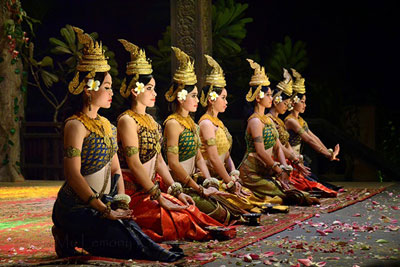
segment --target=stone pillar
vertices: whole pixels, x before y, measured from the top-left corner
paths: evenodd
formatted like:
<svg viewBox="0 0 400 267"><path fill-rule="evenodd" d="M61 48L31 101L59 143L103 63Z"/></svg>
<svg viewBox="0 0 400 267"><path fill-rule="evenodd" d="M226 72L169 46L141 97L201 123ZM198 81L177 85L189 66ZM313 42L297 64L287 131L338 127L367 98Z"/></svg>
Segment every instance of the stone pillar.
<svg viewBox="0 0 400 267"><path fill-rule="evenodd" d="M190 56L195 59L195 69L198 81L197 85L200 90L203 86L207 67L207 63L204 54L212 55L212 39L211 18L212 14L211 5L212 7L211 0L171 0L171 38L172 46L175 46L181 49ZM176 59L172 52L171 66L172 70L171 73L174 73L176 66Z"/></svg>

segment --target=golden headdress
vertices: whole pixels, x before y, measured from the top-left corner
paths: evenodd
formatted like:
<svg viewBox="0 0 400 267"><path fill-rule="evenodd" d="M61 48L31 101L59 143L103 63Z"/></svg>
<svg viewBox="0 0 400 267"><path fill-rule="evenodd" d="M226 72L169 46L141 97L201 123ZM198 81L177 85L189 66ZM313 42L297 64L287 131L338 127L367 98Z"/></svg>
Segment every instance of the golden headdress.
<svg viewBox="0 0 400 267"><path fill-rule="evenodd" d="M284 80L278 83L277 88L287 95L287 96L291 96L293 93L293 81L291 76L287 70L288 69L283 68L283 74Z"/></svg>
<svg viewBox="0 0 400 267"><path fill-rule="evenodd" d="M210 75L206 75L206 79L205 84L210 86L208 91L205 95L203 90L202 92L200 102L203 107L207 107L207 99L209 94L213 91L213 86L223 88L226 86L226 82L223 71L219 64L210 56L205 54L204 56L206 57L208 63L212 68Z"/></svg>
<svg viewBox="0 0 400 267"><path fill-rule="evenodd" d="M121 42L125 49L130 53L131 57L131 61L127 63L126 70L126 75L134 75L134 76L128 86L126 86L126 77L122 82L120 90L120 94L125 98L129 96L132 88L137 81L138 81L139 75L150 75L153 71L152 66L149 59L146 59L146 55L144 50L126 40L122 39L118 39L119 42Z"/></svg>
<svg viewBox="0 0 400 267"><path fill-rule="evenodd" d="M301 94L305 94L306 92L304 82L305 84L305 79L301 76L302 75L295 70L296 69L291 68L292 72L293 75L296 79L293 85L293 90L297 93Z"/></svg>
<svg viewBox="0 0 400 267"><path fill-rule="evenodd" d="M102 43L99 44L98 42L93 40L91 36L86 33L81 29L76 27L72 27L77 34L78 40L83 46L83 54L79 61L76 69L77 71L73 79L69 84L68 88L70 92L75 95L79 94L83 91L85 84L85 80L88 79L94 78L96 72L106 72L110 70L107 60L104 55L104 51L102 47ZM79 84L79 72L89 72L89 74Z"/></svg>
<svg viewBox="0 0 400 267"><path fill-rule="evenodd" d="M165 93L165 97L167 101L172 102L174 101L176 97L178 92L182 90L186 85L194 85L197 83L197 79L196 75L194 71L194 61L195 60L191 61L189 56L184 52L180 49L176 47L171 47L175 54L179 62L179 66L175 73L173 77L173 82L179 85L175 91L173 90L174 84L172 84L169 90Z"/></svg>
<svg viewBox="0 0 400 267"><path fill-rule="evenodd" d="M251 59L247 59L252 69L254 69L254 74L253 74L249 83L250 86L253 87L257 86L256 90L252 94L252 89L250 88L246 96L246 101L250 102L254 101L262 88L262 86L269 86L270 82L266 74L265 73L265 68L260 66L260 65Z"/></svg>

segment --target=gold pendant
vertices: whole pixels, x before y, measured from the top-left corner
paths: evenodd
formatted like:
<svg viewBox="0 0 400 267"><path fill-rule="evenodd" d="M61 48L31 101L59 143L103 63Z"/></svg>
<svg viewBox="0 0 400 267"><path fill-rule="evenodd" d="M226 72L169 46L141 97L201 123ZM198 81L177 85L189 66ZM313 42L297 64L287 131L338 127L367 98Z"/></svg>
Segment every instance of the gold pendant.
<svg viewBox="0 0 400 267"><path fill-rule="evenodd" d="M103 141L104 139L104 142L107 147L111 147L111 141L109 137L108 136L104 136Z"/></svg>

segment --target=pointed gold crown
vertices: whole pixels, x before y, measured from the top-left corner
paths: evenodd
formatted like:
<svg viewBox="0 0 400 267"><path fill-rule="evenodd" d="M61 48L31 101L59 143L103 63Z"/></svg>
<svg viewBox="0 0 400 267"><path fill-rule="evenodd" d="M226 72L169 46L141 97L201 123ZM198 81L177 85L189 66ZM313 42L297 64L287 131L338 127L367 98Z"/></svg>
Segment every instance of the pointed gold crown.
<svg viewBox="0 0 400 267"><path fill-rule="evenodd" d="M301 94L305 94L306 93L305 84L305 79L301 76L302 75L295 70L296 69L291 68L292 72L293 75L296 79L293 85L293 90L297 93Z"/></svg>
<svg viewBox="0 0 400 267"><path fill-rule="evenodd" d="M219 64L210 56L205 54L204 56L205 56L209 65L210 65L212 69L210 73L211 74L206 75L206 80L204 84L209 85L209 89L207 93L205 95L203 90L201 94L200 102L203 107L207 107L207 99L209 95L213 90L213 87L218 87L223 88L226 86L226 82L223 71Z"/></svg>
<svg viewBox="0 0 400 267"><path fill-rule="evenodd" d="M78 37L78 41L84 46L83 50L83 54L77 67L77 71L85 72L94 70L96 72L105 72L111 69L108 64L107 60L104 55L104 51L102 47L102 43L95 42L90 35L86 33L81 29L73 26L74 31L76 32Z"/></svg>
<svg viewBox="0 0 400 267"><path fill-rule="evenodd" d="M212 85L216 87L220 87L222 88L226 86L226 82L223 71L219 64L210 56L205 54L204 56L206 57L208 63L212 68L211 73L207 75L206 74L206 79L205 83L208 85Z"/></svg>
<svg viewBox="0 0 400 267"><path fill-rule="evenodd" d="M179 62L179 66L175 73L173 77L174 82L178 83L179 84L190 85L194 85L197 83L197 79L196 75L194 71L194 61L195 60L191 61L189 56L184 52L180 49L176 47L171 47L175 54Z"/></svg>
<svg viewBox="0 0 400 267"><path fill-rule="evenodd" d="M194 85L197 83L197 79L196 75L194 71L194 61L195 60L191 61L189 56L184 52L180 49L176 47L171 47L175 54L179 62L179 66L175 73L173 77L173 82L179 85L174 92L173 90L174 84L172 84L169 90L165 93L165 97L167 101L172 102L176 99L177 93L183 89L187 85Z"/></svg>
<svg viewBox="0 0 400 267"><path fill-rule="evenodd" d="M249 83L250 86L253 87L257 86L256 90L252 94L252 89L250 88L246 96L246 101L250 102L254 101L263 86L269 86L270 82L266 74L265 73L265 68L260 66L260 65L251 59L246 59L249 63L251 68L254 69L254 74L253 74Z"/></svg>
<svg viewBox="0 0 400 267"><path fill-rule="evenodd" d="M118 39L118 41L122 43L125 49L130 53L131 57L131 61L127 63L126 75L131 75L136 74L143 75L147 75L152 73L153 71L152 66L149 59L146 59L146 55L144 50L126 40L122 39Z"/></svg>
<svg viewBox="0 0 400 267"><path fill-rule="evenodd" d="M293 81L291 76L287 70L288 69L283 68L283 74L284 80L278 83L277 88L279 89L288 96L291 96L293 93Z"/></svg>
<svg viewBox="0 0 400 267"><path fill-rule="evenodd" d="M94 41L92 37L81 29L77 27L72 27L77 34L78 40L83 46L83 54L80 58L79 62L76 68L77 71L73 79L69 84L68 88L70 92L75 95L80 94L83 90L86 84L85 80L94 78L96 72L105 72L109 71L111 67L108 64L107 60L104 55L104 51L101 42ZM79 72L91 72L82 80L79 84Z"/></svg>
<svg viewBox="0 0 400 267"><path fill-rule="evenodd" d="M118 39L119 42L121 42L125 49L125 50L129 52L131 57L131 61L127 63L126 68L126 75L134 75L127 87L126 82L126 78L122 81L120 89L120 93L125 99L129 96L133 87L139 79L139 75L150 75L153 71L152 66L149 59L146 59L146 55L144 50L124 39Z"/></svg>

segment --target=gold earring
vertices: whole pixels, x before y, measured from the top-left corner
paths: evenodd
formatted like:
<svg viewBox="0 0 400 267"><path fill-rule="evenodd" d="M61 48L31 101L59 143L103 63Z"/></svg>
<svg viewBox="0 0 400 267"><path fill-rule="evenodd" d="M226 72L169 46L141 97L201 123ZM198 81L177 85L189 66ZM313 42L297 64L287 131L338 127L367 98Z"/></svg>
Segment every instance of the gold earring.
<svg viewBox="0 0 400 267"><path fill-rule="evenodd" d="M88 99L89 111L91 111L91 97L90 93Z"/></svg>

